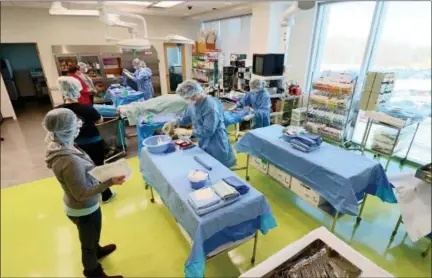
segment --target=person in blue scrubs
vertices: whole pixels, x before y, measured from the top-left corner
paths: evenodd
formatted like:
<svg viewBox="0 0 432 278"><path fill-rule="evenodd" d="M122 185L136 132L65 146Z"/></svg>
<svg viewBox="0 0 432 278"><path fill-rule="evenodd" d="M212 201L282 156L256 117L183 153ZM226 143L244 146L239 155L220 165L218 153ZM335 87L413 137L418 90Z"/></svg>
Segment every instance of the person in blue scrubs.
<svg viewBox="0 0 432 278"><path fill-rule="evenodd" d="M219 101L212 97L205 94L201 85L194 80L187 80L177 86L176 93L189 102L189 106L180 122L181 127L192 122L193 130L181 128L177 128L173 131L178 137L187 136L193 136L198 138L200 147L205 151L227 167L229 168L236 165L236 159L229 141L228 136L224 122L223 107Z"/></svg>
<svg viewBox="0 0 432 278"><path fill-rule="evenodd" d="M124 71L125 75L136 83L138 91L144 93L144 99L147 100L153 97L154 95L154 91L152 83L152 72L150 68L146 67L146 64L142 61L137 58L135 58L132 62L133 67L136 71L131 75L129 71L125 70Z"/></svg>
<svg viewBox="0 0 432 278"><path fill-rule="evenodd" d="M236 105L229 110L234 110L245 106L249 106L253 109L253 113L248 117L253 119L252 129L258 128L265 127L270 125L270 113L271 103L270 96L269 92L265 88L266 84L264 80L260 79L254 78L249 83L250 90L243 99L236 103Z"/></svg>

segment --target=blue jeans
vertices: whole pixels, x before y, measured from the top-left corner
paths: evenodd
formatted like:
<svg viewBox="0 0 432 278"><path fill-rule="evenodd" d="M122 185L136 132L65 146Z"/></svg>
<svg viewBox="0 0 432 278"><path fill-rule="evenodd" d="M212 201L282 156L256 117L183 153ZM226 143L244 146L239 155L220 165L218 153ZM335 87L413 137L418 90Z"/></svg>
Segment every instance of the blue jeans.
<svg viewBox="0 0 432 278"><path fill-rule="evenodd" d="M77 226L81 245L82 257L82 262L85 272L91 272L95 270L100 267L97 257L98 249L100 248L99 243L101 231L102 217L101 210L100 208L92 213L88 215L77 217L68 216L71 221Z"/></svg>

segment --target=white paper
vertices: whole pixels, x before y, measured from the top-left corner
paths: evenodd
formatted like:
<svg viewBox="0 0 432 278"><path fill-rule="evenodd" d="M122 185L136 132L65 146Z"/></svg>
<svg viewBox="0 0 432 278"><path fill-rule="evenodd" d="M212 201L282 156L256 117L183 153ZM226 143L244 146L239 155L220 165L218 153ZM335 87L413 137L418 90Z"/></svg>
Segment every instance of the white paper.
<svg viewBox="0 0 432 278"><path fill-rule="evenodd" d="M127 181L131 176L132 174L132 170L129 165L126 161L125 159L120 159L118 161L100 166L98 166L94 168L90 171L88 173L100 182L104 182L114 177L125 176Z"/></svg>
<svg viewBox="0 0 432 278"><path fill-rule="evenodd" d="M389 177L389 181L394 185L399 206L400 206L402 216L406 230L410 238L414 242L427 235L432 231L432 215L431 211L432 207L431 202L431 185L415 177L413 173L401 173Z"/></svg>

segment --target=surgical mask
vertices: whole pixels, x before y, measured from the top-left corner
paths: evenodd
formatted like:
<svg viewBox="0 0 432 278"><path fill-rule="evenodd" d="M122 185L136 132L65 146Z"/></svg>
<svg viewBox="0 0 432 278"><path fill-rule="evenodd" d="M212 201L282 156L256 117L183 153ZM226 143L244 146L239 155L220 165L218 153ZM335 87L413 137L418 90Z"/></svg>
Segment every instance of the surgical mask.
<svg viewBox="0 0 432 278"><path fill-rule="evenodd" d="M80 132L80 128L81 128L83 124L82 120L78 119L77 122L76 130L75 131L74 138L77 138Z"/></svg>
<svg viewBox="0 0 432 278"><path fill-rule="evenodd" d="M195 105L196 103L196 101L191 100L187 100L187 103L190 105Z"/></svg>

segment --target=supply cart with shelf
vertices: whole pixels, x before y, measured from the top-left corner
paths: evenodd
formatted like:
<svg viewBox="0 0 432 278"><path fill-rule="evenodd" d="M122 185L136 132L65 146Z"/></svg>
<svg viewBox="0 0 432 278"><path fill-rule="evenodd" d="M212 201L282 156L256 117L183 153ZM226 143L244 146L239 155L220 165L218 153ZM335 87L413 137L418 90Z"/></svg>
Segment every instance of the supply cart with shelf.
<svg viewBox="0 0 432 278"><path fill-rule="evenodd" d="M408 136L404 136L410 131L409 129L414 127L415 130L409 142L409 145L406 153L404 157L401 161L401 164L405 162L413 143L420 124L420 122L416 122L409 120L406 121L389 116L379 112L371 111L367 111L366 115L368 119L366 126L364 135L360 146L363 156L373 125L378 125L385 129L390 129L395 132L385 132L389 135L379 133L375 133L373 137L374 141L371 146L367 150L373 153L375 157L380 156L385 157L387 161L384 168L387 171L390 161L401 148L401 147ZM383 140L379 138L383 136Z"/></svg>
<svg viewBox="0 0 432 278"><path fill-rule="evenodd" d="M329 72L322 73L320 78L314 81L312 91L309 95L306 118L305 128L310 132L321 135L325 140L336 144L342 147L346 147L350 144L353 131L353 121L355 121L357 115L356 108L357 102L354 101L355 97L355 90L358 77L348 72Z"/></svg>

